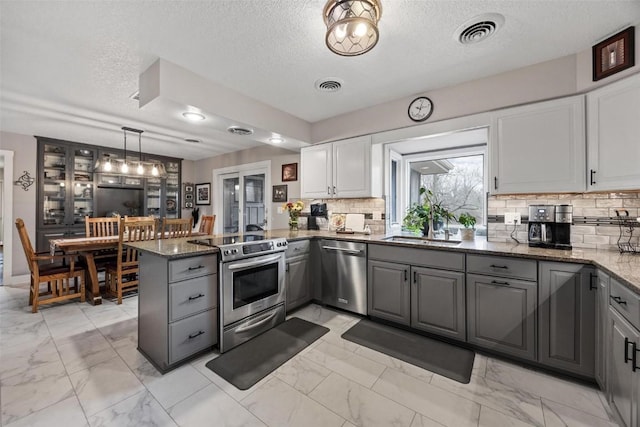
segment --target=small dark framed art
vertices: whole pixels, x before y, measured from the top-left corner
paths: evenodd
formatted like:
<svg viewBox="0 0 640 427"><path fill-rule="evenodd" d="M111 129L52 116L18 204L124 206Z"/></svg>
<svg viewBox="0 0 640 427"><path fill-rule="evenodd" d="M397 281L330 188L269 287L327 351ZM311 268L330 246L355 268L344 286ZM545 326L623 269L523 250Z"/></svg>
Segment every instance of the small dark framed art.
<svg viewBox="0 0 640 427"><path fill-rule="evenodd" d="M272 202L281 203L283 203L287 201L287 185L275 185L272 189Z"/></svg>
<svg viewBox="0 0 640 427"><path fill-rule="evenodd" d="M200 184L195 184L196 205L211 205L211 183L202 183Z"/></svg>
<svg viewBox="0 0 640 427"><path fill-rule="evenodd" d="M184 208L193 208L194 196L194 188L193 183L183 183L183 196Z"/></svg>
<svg viewBox="0 0 640 427"><path fill-rule="evenodd" d="M283 164L282 167L282 181L284 182L293 181L297 181L298 177L297 176L297 169L298 163L291 163L289 164Z"/></svg>
<svg viewBox="0 0 640 427"><path fill-rule="evenodd" d="M635 34L634 27L632 26L616 34L593 46L592 50L593 72L593 82L605 78L618 72L631 67L635 65L634 50Z"/></svg>

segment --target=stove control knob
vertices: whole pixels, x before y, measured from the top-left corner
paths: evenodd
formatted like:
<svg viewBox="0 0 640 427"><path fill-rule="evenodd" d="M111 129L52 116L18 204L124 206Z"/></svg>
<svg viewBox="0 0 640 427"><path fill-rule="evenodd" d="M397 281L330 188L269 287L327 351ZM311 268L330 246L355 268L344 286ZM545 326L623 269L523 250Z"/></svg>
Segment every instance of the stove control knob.
<svg viewBox="0 0 640 427"><path fill-rule="evenodd" d="M230 255L231 251L229 250L225 250L224 253L226 255Z"/></svg>
<svg viewBox="0 0 640 427"><path fill-rule="evenodd" d="M233 254L237 254L238 253L238 249L233 249L232 252Z"/></svg>

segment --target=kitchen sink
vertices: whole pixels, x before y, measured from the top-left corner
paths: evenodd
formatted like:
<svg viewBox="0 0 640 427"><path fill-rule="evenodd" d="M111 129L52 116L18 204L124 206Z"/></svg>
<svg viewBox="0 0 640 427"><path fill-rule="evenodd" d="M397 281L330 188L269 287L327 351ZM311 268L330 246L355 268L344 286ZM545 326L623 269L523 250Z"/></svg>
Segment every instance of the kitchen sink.
<svg viewBox="0 0 640 427"><path fill-rule="evenodd" d="M401 243L407 243L420 245L422 244L426 245L435 244L442 244L454 246L459 244L462 242L458 240L432 239L424 237L412 236L390 236L382 239L382 240Z"/></svg>

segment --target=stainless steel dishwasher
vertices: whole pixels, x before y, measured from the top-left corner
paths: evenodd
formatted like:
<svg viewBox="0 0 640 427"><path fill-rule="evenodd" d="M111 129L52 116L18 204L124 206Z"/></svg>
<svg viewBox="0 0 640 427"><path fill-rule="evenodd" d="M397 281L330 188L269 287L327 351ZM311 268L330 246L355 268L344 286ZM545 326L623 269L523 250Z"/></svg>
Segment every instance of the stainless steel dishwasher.
<svg viewBox="0 0 640 427"><path fill-rule="evenodd" d="M322 303L353 312L365 315L367 314L367 300L366 259L367 249L366 244L362 243L322 239L321 243L322 285Z"/></svg>

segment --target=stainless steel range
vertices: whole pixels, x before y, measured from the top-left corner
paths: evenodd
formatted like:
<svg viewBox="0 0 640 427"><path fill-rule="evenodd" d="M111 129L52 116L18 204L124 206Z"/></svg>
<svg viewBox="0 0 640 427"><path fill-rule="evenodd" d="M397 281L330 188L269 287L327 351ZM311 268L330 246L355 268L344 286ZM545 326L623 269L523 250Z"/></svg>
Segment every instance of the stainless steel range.
<svg viewBox="0 0 640 427"><path fill-rule="evenodd" d="M202 239L194 242L220 248L219 265L220 284L219 288L220 352L223 353L280 323L285 320L285 291L284 287L285 261L284 253L288 244L284 238L266 239L261 235L248 234L217 239Z"/></svg>

